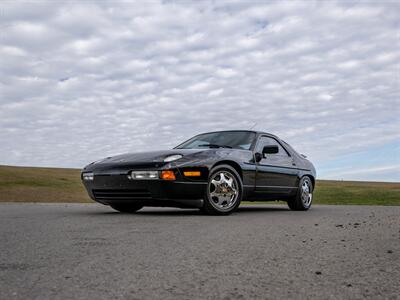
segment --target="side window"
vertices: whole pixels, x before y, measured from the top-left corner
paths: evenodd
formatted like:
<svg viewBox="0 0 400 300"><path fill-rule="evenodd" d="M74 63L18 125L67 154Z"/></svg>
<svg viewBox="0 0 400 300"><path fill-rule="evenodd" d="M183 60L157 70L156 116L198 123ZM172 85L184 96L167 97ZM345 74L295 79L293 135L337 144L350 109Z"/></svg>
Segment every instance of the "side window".
<svg viewBox="0 0 400 300"><path fill-rule="evenodd" d="M275 154L271 154L269 155L276 156L280 156L289 157L288 153L286 151L275 139L270 137L262 136L258 142L256 151L260 153L262 153L264 146L274 145L278 146L279 151Z"/></svg>

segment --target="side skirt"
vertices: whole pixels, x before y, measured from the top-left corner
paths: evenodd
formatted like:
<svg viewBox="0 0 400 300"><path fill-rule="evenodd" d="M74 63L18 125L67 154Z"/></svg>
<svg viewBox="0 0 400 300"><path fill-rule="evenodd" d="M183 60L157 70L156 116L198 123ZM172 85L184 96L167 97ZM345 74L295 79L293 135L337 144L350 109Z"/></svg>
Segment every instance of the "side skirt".
<svg viewBox="0 0 400 300"><path fill-rule="evenodd" d="M246 201L267 201L282 200L286 200L296 195L298 187L285 187L267 186L263 186L261 190L249 189L248 188L248 192L246 196L243 200Z"/></svg>

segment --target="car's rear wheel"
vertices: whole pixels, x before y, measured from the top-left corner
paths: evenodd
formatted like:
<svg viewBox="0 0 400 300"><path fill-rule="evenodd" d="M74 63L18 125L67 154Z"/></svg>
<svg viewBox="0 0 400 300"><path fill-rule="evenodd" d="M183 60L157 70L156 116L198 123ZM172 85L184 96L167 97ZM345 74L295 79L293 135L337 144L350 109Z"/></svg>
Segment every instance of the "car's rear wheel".
<svg viewBox="0 0 400 300"><path fill-rule="evenodd" d="M111 204L110 206L114 209L122 213L133 213L139 210L144 207L142 205L134 204Z"/></svg>
<svg viewBox="0 0 400 300"><path fill-rule="evenodd" d="M227 215L235 211L240 204L242 196L243 186L241 178L235 169L228 165L220 165L211 170L208 181L206 195L205 194L204 204L202 211L208 214L217 215Z"/></svg>
<svg viewBox="0 0 400 300"><path fill-rule="evenodd" d="M313 198L313 184L311 180L308 176L303 176L299 182L299 186L295 197L287 201L288 205L291 210L308 210L311 206Z"/></svg>

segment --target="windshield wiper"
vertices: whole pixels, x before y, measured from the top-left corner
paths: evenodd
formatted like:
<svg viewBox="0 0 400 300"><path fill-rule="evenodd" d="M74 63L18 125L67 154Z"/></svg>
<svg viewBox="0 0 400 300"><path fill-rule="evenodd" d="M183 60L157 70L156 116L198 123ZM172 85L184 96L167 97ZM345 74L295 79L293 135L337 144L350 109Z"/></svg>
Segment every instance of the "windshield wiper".
<svg viewBox="0 0 400 300"><path fill-rule="evenodd" d="M211 148L233 148L230 146L226 145L210 144L200 144L202 145L198 145L198 147L207 146Z"/></svg>

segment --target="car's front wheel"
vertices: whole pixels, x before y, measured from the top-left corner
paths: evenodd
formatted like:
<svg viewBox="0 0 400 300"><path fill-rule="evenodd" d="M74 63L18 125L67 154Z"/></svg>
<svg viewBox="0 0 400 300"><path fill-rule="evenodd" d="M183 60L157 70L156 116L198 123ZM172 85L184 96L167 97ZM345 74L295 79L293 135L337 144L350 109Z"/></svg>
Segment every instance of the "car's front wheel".
<svg viewBox="0 0 400 300"><path fill-rule="evenodd" d="M203 211L209 214L216 215L227 215L235 211L240 204L242 196L243 186L241 178L235 169L228 165L219 165L211 170L208 181L206 195L205 195Z"/></svg>
<svg viewBox="0 0 400 300"><path fill-rule="evenodd" d="M311 206L313 198L313 184L311 180L308 176L303 176L299 182L299 186L295 197L287 201L288 205L291 210L308 210Z"/></svg>
<svg viewBox="0 0 400 300"><path fill-rule="evenodd" d="M142 205L132 204L111 204L110 206L114 209L122 213L133 213L139 210L144 207Z"/></svg>

